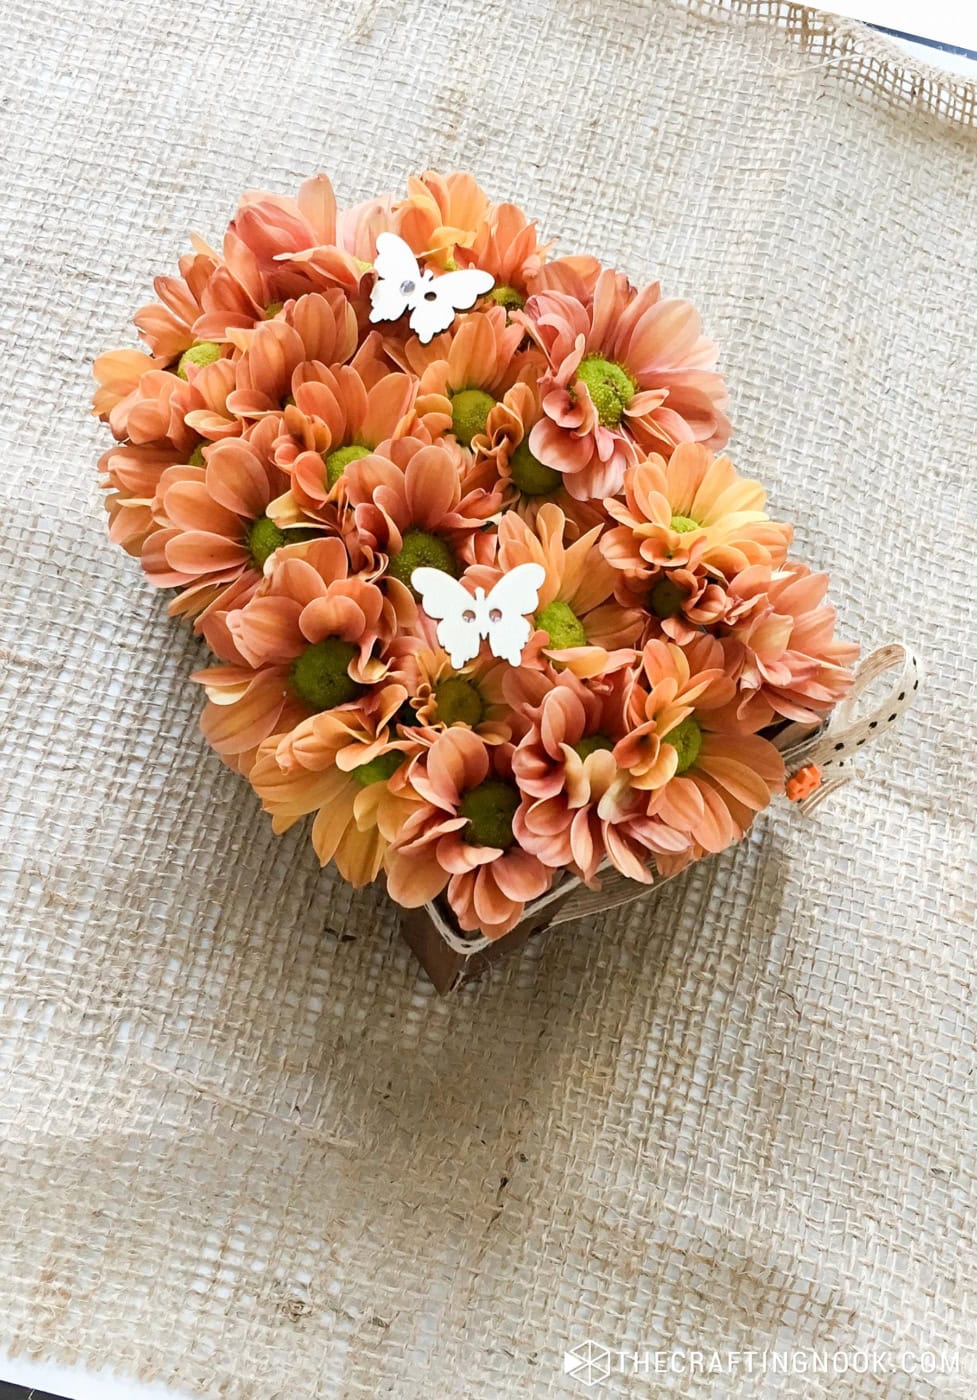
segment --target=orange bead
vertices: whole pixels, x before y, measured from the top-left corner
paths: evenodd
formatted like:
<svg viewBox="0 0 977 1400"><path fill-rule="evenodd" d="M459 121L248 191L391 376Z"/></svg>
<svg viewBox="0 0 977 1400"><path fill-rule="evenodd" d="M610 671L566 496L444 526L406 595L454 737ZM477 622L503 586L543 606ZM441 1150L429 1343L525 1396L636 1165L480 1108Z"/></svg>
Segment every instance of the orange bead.
<svg viewBox="0 0 977 1400"><path fill-rule="evenodd" d="M794 773L788 780L786 784L786 795L792 801L799 801L805 798L815 791L821 785L822 777L821 770L815 765L808 765Z"/></svg>

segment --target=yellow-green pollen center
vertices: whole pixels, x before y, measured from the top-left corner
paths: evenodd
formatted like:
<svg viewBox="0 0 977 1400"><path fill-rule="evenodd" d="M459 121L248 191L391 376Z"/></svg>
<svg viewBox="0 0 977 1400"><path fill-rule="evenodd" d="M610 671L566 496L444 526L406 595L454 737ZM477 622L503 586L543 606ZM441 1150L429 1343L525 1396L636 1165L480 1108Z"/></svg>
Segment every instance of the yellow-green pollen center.
<svg viewBox="0 0 977 1400"><path fill-rule="evenodd" d="M663 741L675 748L678 756L677 773L683 773L693 766L697 759L702 745L702 731L694 716L689 715L663 737Z"/></svg>
<svg viewBox="0 0 977 1400"><path fill-rule="evenodd" d="M549 495L557 489L563 480L560 472L540 462L529 449L528 441L524 438L509 457L509 467L511 478L522 494L532 497Z"/></svg>
<svg viewBox="0 0 977 1400"><path fill-rule="evenodd" d="M188 460L188 464L192 466L202 467L206 465L202 449L202 444L198 444L194 449Z"/></svg>
<svg viewBox="0 0 977 1400"><path fill-rule="evenodd" d="M671 517L670 525L672 530L678 533L687 533L699 529L700 527L697 521L686 515L676 514Z"/></svg>
<svg viewBox="0 0 977 1400"><path fill-rule="evenodd" d="M253 564L257 569L261 570L272 553L286 543L286 535L266 514L254 520L248 530L247 542Z"/></svg>
<svg viewBox="0 0 977 1400"><path fill-rule="evenodd" d="M188 379L188 366L206 366L221 358L221 344L210 341L201 341L188 348L180 357L176 372L179 378Z"/></svg>
<svg viewBox="0 0 977 1400"><path fill-rule="evenodd" d="M310 646L294 660L290 669L290 679L297 696L316 711L326 710L353 700L366 689L347 674L349 665L358 652L357 646L338 638L328 638Z"/></svg>
<svg viewBox="0 0 977 1400"><path fill-rule="evenodd" d="M452 431L459 442L469 447L474 437L484 432L488 416L497 401L493 396L481 389L464 389L452 395L451 399L452 415Z"/></svg>
<svg viewBox="0 0 977 1400"><path fill-rule="evenodd" d="M418 530L409 530L404 535L401 551L389 557L388 572L410 588L413 571L421 566L439 569L455 577L458 571L454 553L446 542L439 536Z"/></svg>
<svg viewBox="0 0 977 1400"><path fill-rule="evenodd" d="M515 288L510 285L502 284L493 288L486 299L495 304L504 307L507 311L521 309L525 304L525 297Z"/></svg>
<svg viewBox="0 0 977 1400"><path fill-rule="evenodd" d="M272 319L276 316L283 310L284 304L282 301L273 301L266 306L264 312L266 319Z"/></svg>
<svg viewBox="0 0 977 1400"><path fill-rule="evenodd" d="M474 729L484 716L484 705L478 690L473 683L459 676L449 676L434 687L438 721L448 726L463 723Z"/></svg>
<svg viewBox="0 0 977 1400"><path fill-rule="evenodd" d="M353 444L341 447L330 453L324 458L326 481L330 488L336 485L350 463L370 455L371 449L361 444Z"/></svg>
<svg viewBox="0 0 977 1400"><path fill-rule="evenodd" d="M587 642L587 636L583 624L566 602L555 600L547 605L535 615L536 627L548 633L550 647L555 650L585 646Z"/></svg>
<svg viewBox="0 0 977 1400"><path fill-rule="evenodd" d="M593 753L599 751L611 751L614 747L614 741L602 733L596 733L585 737L572 746L574 750L581 760L585 760Z"/></svg>
<svg viewBox="0 0 977 1400"><path fill-rule="evenodd" d="M352 776L360 786L366 787L378 782L386 782L401 765L404 759L403 751L392 750L381 754L364 764L352 769Z"/></svg>
<svg viewBox="0 0 977 1400"><path fill-rule="evenodd" d="M488 780L466 793L459 804L459 813L468 819L461 838L469 844L507 849L516 841L511 827L514 816L520 804L520 794L515 786L504 781Z"/></svg>
<svg viewBox="0 0 977 1400"><path fill-rule="evenodd" d="M667 576L657 581L650 591L648 599L650 610L660 619L670 618L680 612L686 597L686 592Z"/></svg>
<svg viewBox="0 0 977 1400"><path fill-rule="evenodd" d="M584 358L577 371L578 377L586 386L599 418L600 423L608 428L617 426L627 405L634 396L637 388L636 383L619 364L597 355L589 355Z"/></svg>

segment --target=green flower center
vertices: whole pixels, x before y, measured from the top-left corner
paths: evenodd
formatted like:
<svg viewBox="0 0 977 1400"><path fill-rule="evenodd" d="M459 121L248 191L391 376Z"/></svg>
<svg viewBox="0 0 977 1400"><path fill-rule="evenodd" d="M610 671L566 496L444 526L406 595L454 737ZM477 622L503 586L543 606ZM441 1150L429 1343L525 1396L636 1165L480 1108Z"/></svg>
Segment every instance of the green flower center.
<svg viewBox="0 0 977 1400"><path fill-rule="evenodd" d="M519 444L509 458L509 468L512 479L522 494L533 497L549 495L560 486L562 479L561 473L554 469L541 463L530 451L528 442L525 438Z"/></svg>
<svg viewBox="0 0 977 1400"><path fill-rule="evenodd" d="M687 516L677 514L672 516L670 524L672 530L678 533L687 533L699 529L700 527L697 521Z"/></svg>
<svg viewBox="0 0 977 1400"><path fill-rule="evenodd" d="M193 466L202 467L206 465L202 450L202 444L198 444L194 449L188 460L188 464Z"/></svg>
<svg viewBox="0 0 977 1400"><path fill-rule="evenodd" d="M610 427L617 426L627 405L636 392L637 384L619 364L597 355L589 355L583 359L576 373L586 386L602 425Z"/></svg>
<svg viewBox="0 0 977 1400"><path fill-rule="evenodd" d="M401 765L404 760L404 752L392 750L381 754L364 764L352 769L352 776L360 786L366 787L378 782L386 782Z"/></svg>
<svg viewBox="0 0 977 1400"><path fill-rule="evenodd" d="M462 833L462 839L469 844L493 847L505 850L514 844L515 839L512 829L512 821L521 801L517 787L504 781L488 780L465 794L460 803L459 812L469 820Z"/></svg>
<svg viewBox="0 0 977 1400"><path fill-rule="evenodd" d="M585 737L571 747L583 761L593 753L599 751L611 751L614 747L614 741L602 733L596 733Z"/></svg>
<svg viewBox="0 0 977 1400"><path fill-rule="evenodd" d="M254 520L247 533L247 541L253 564L257 569L262 570L265 563L272 553L286 542L286 535L266 514Z"/></svg>
<svg viewBox="0 0 977 1400"><path fill-rule="evenodd" d="M463 723L473 728L477 726L484 714L484 705L478 690L474 684L460 676L450 676L436 685L435 692L438 720L446 725Z"/></svg>
<svg viewBox="0 0 977 1400"><path fill-rule="evenodd" d="M276 316L283 310L284 304L282 301L273 301L266 306L264 312L266 319L272 319Z"/></svg>
<svg viewBox="0 0 977 1400"><path fill-rule="evenodd" d="M408 530L403 537L403 546L400 552L389 557L388 572L410 588L413 571L420 567L429 567L441 570L455 577L458 571L453 551L441 537L418 530Z"/></svg>
<svg viewBox="0 0 977 1400"><path fill-rule="evenodd" d="M176 372L179 377L185 380L189 377L187 371L189 365L204 366L211 364L221 357L221 345L212 341L200 341L184 351L179 360Z"/></svg>
<svg viewBox="0 0 977 1400"><path fill-rule="evenodd" d="M693 766L697 759L702 745L702 731L694 716L689 715L667 734L662 741L674 747L678 756L677 773L681 774Z"/></svg>
<svg viewBox="0 0 977 1400"><path fill-rule="evenodd" d="M338 638L328 638L310 646L294 660L290 669L290 680L295 691L306 704L318 711L329 709L354 699L364 691L365 687L354 681L348 674L348 666L359 650L354 645Z"/></svg>
<svg viewBox="0 0 977 1400"><path fill-rule="evenodd" d="M347 466L352 462L370 455L371 449L363 445L354 443L337 449L324 458L327 485L333 488L343 475Z"/></svg>
<svg viewBox="0 0 977 1400"><path fill-rule="evenodd" d="M454 394L451 399L452 413L452 430L457 439L465 446L470 446L474 437L484 432L488 416L498 401L482 389L465 389Z"/></svg>
<svg viewBox="0 0 977 1400"><path fill-rule="evenodd" d="M550 647L556 650L584 646L588 643L584 625L570 607L563 601L555 600L547 605L535 615L536 627L548 633Z"/></svg>
<svg viewBox="0 0 977 1400"><path fill-rule="evenodd" d="M494 287L488 295L488 300L493 303L504 307L507 311L521 309L525 304L525 298L511 285L504 284Z"/></svg>
<svg viewBox="0 0 977 1400"><path fill-rule="evenodd" d="M686 595L684 591L667 576L657 581L650 591L648 600L650 609L658 618L665 619L674 616L681 611Z"/></svg>

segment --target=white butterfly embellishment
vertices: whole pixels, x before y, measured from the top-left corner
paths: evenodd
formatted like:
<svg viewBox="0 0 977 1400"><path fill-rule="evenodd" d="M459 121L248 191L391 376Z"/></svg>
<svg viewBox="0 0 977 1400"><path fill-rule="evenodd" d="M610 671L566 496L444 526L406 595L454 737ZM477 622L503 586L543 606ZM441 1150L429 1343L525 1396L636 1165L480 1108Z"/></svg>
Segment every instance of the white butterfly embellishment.
<svg viewBox="0 0 977 1400"><path fill-rule="evenodd" d="M525 616L534 612L538 603L538 592L545 578L545 570L538 563L524 563L507 572L487 593L480 587L472 594L447 572L427 567L415 569L410 579L426 613L439 622L436 631L438 640L449 656L452 667L458 670L478 655L482 638L486 638L493 655L517 667L520 663L523 650L534 629Z"/></svg>
<svg viewBox="0 0 977 1400"><path fill-rule="evenodd" d="M409 326L424 344L451 325L457 311L470 309L479 297L491 290L495 283L493 275L475 268L465 268L435 276L429 269L421 270L416 257L407 243L395 234L384 232L376 240L377 254L374 265L378 276L371 293L370 322L396 321L410 310Z"/></svg>

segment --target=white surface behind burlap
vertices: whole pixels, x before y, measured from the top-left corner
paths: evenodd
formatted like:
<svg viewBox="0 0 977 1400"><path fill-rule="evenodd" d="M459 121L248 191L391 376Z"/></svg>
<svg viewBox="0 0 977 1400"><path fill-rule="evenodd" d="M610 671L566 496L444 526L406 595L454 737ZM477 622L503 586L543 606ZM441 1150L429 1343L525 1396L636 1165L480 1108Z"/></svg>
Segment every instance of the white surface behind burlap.
<svg viewBox="0 0 977 1400"><path fill-rule="evenodd" d="M790 29L651 0L344 4L223 0L32 0L4 11L2 49L2 495L0 875L0 1345L118 1369L231 1400L584 1394L560 1369L562 1350L589 1337L615 1347L941 1347L974 1342L976 985L974 822L976 432L974 90L917 70L868 33L792 9ZM847 633L867 645L901 635L918 647L930 681L861 788L847 788L807 824L780 805L744 848L596 927L570 927L450 1002L438 1000L396 936L396 914L379 891L353 896L318 868L302 832L276 841L252 796L197 737L196 648L105 534L93 467L105 433L86 417L91 357L131 338L128 318L195 229L217 237L244 187L287 189L324 167L346 201L395 185L425 165L472 167L491 191L538 213L546 232L699 301L733 390L738 463L768 481L775 513L799 521L798 551L831 570ZM763 1378L739 1375L609 1383L602 1391L706 1396L970 1396L972 1378Z"/></svg>

